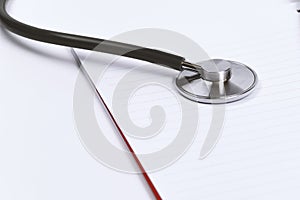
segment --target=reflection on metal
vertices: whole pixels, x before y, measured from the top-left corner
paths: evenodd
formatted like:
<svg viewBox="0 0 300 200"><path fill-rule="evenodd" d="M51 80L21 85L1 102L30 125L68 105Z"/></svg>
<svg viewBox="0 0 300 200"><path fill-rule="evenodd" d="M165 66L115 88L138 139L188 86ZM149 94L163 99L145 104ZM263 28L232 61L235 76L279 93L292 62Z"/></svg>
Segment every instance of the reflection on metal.
<svg viewBox="0 0 300 200"><path fill-rule="evenodd" d="M245 65L237 62L218 59L214 59L199 63L200 68L200 72L197 72L196 66L194 70L188 69L184 69L179 75L176 80L176 87L181 94L187 98L194 101L202 103L215 104L228 103L236 101L242 99L250 94L254 89L257 83L258 79L256 73L251 69Z"/></svg>

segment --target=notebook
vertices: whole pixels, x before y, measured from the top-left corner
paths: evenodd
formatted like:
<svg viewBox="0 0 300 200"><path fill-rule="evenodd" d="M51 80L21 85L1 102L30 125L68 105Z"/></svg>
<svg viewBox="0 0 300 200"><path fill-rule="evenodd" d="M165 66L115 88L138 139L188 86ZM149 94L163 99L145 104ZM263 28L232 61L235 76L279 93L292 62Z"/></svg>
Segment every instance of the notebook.
<svg viewBox="0 0 300 200"><path fill-rule="evenodd" d="M149 175L155 186L164 199L299 199L300 175L300 149L299 145L300 119L300 56L299 17L296 13L292 13L293 8L289 6L281 7L271 6L270 10L266 10L266 16L272 12L277 12L272 17L274 23L266 24L257 22L257 33L245 41L234 38L221 44L216 44L208 47L208 53L210 57L220 56L245 63L255 70L259 77L259 84L255 92L242 101L224 105L207 105L190 102L177 94L173 84L177 72L154 65L125 58L112 58L106 55L107 59L113 61L100 77L93 77L99 91L110 109L118 119L119 112L116 107L129 116L130 122L119 118L121 129L125 131L127 138L137 154L150 154L161 151L175 140L183 120L193 120L194 115L182 117L184 112L178 101L197 109L198 113L196 133L185 150L177 159L160 167L152 168L151 163L141 163L150 166ZM139 132L126 132L131 122L134 127L130 130L139 130L153 125L155 113L160 113L166 119L157 135L139 135ZM120 149L124 148L110 125L103 126L105 135L109 141ZM215 112L220 112L222 122L220 132L216 135L211 135L210 129ZM98 59L93 60L90 56L82 60L89 73L93 76L93 67L100 64ZM101 113L95 112L99 121L104 121ZM210 136L214 138L214 144L208 144ZM99 110L101 106L95 103L95 110ZM126 94L116 95L121 90ZM140 87L133 89L138 83ZM151 118L151 108L154 113Z"/></svg>

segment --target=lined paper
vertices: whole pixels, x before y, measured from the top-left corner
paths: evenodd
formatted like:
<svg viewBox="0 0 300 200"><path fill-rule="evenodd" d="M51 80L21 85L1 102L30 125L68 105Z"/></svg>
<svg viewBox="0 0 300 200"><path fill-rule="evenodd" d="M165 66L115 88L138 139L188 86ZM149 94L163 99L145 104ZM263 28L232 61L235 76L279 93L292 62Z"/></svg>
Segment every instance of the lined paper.
<svg viewBox="0 0 300 200"><path fill-rule="evenodd" d="M289 15L289 19L286 15L293 8L284 8L281 13L274 14L274 20L279 19L287 22L280 27L261 30L261 37L257 36L245 41L239 41L232 38L232 43L219 44L209 48L209 55L222 55L226 58L239 61L249 65L259 74L259 85L254 93L242 101L226 105L226 118L223 125L222 135L216 146L205 159L199 159L200 151L205 139L211 122L213 106L209 105L198 104L197 108L199 112L199 126L195 138L190 147L176 162L160 170L151 173L150 177L164 199L263 199L299 199L300 175L300 125L300 53L300 31L297 16ZM113 111L113 100L115 89L122 78L133 71L137 74L129 83L139 83L142 79L146 84L135 91L123 91L132 93L129 99L119 99L127 110L132 122L138 126L145 127L151 123L150 109L156 105L160 105L164 110L167 120L163 127L163 131L159 134L143 140L135 137L139 134L127 132L127 136L135 151L142 154L159 151L173 141L180 126L181 116L181 109L177 99L181 97L176 92L173 83L176 72L156 66L122 58L117 58L107 69L100 79L95 79L99 90L103 95ZM166 85L162 86L152 82L153 75L158 80L163 81ZM114 143L109 131L106 136Z"/></svg>

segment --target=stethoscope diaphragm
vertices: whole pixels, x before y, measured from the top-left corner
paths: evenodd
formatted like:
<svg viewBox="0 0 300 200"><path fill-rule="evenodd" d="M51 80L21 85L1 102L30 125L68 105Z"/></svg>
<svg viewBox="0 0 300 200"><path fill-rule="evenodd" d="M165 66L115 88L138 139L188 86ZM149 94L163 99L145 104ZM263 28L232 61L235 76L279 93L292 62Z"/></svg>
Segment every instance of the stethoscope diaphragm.
<svg viewBox="0 0 300 200"><path fill-rule="evenodd" d="M244 98L250 94L254 89L258 81L257 74L250 68L244 64L233 61L224 60L220 59L214 59L205 61L197 64L207 73L218 74L221 76L221 80L211 80L206 77L204 77L202 73L197 73L197 71L186 70L182 70L176 79L175 82L176 87L180 94L189 99L200 103L215 104L220 104L233 102Z"/></svg>

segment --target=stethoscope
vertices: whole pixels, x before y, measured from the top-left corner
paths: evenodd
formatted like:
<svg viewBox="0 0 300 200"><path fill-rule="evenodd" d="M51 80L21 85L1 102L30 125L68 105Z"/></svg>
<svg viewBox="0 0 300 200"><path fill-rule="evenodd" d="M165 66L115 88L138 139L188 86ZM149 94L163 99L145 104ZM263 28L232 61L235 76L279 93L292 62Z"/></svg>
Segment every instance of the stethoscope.
<svg viewBox="0 0 300 200"><path fill-rule="evenodd" d="M123 43L112 41L83 36L52 31L38 28L22 23L16 20L9 15L6 10L6 6L7 0L0 0L0 18L4 26L9 30L14 33L27 38L43 42L77 48L95 51L127 57L145 61L174 69L180 72L175 82L175 85L180 94L189 99L200 103L219 104L233 102L242 99L250 94L254 89L258 81L257 74L250 68L244 64L232 61L219 59L213 59L194 64L186 61L183 57L161 51Z"/></svg>

